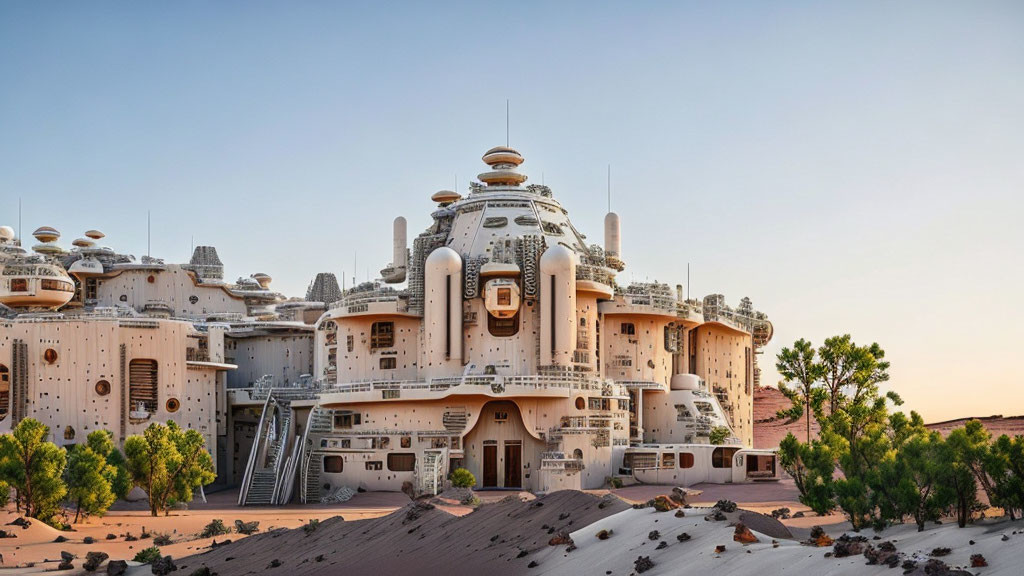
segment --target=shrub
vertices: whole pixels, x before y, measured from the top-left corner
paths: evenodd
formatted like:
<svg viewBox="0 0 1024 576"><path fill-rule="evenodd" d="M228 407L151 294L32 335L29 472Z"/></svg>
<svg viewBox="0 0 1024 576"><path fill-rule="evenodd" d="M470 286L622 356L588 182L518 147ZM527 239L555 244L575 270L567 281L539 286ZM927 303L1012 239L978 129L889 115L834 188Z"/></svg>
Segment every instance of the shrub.
<svg viewBox="0 0 1024 576"><path fill-rule="evenodd" d="M133 559L134 562L138 562L146 564L150 564L162 558L161 552L159 548L154 546L139 551Z"/></svg>
<svg viewBox="0 0 1024 576"><path fill-rule="evenodd" d="M308 535L316 531L320 524L320 519L312 519L302 527L307 536Z"/></svg>
<svg viewBox="0 0 1024 576"><path fill-rule="evenodd" d="M166 546L172 543L170 536L166 534L157 534L153 539L153 544L156 546Z"/></svg>
<svg viewBox="0 0 1024 576"><path fill-rule="evenodd" d="M451 482L454 487L461 488L472 488L476 483L476 479L474 475L465 468L458 468L451 473Z"/></svg>
<svg viewBox="0 0 1024 576"><path fill-rule="evenodd" d="M714 445L722 445L728 436L729 436L730 432L729 428L722 426L716 426L709 432L709 442Z"/></svg>
<svg viewBox="0 0 1024 576"><path fill-rule="evenodd" d="M215 519L205 526L200 536L201 538L214 537L231 533L231 529L225 525L221 519Z"/></svg>

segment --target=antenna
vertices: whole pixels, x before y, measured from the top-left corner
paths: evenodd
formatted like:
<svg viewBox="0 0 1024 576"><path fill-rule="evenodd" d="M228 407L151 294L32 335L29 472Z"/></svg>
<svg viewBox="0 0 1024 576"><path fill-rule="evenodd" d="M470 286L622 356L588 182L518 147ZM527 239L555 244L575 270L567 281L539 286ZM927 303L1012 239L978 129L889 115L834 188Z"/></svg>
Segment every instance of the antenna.
<svg viewBox="0 0 1024 576"><path fill-rule="evenodd" d="M18 221L18 245L21 246L23 232L22 225L22 199L20 196L18 204L19 209L18 214L19 214Z"/></svg>
<svg viewBox="0 0 1024 576"><path fill-rule="evenodd" d="M509 99L506 99L506 147L510 146L509 141Z"/></svg>
<svg viewBox="0 0 1024 576"><path fill-rule="evenodd" d="M611 166L609 163L607 170L607 185L608 207L608 212L611 212Z"/></svg>
<svg viewBox="0 0 1024 576"><path fill-rule="evenodd" d="M686 294L688 298L692 298L692 296L690 290L690 264L688 261L687 266L687 289Z"/></svg>
<svg viewBox="0 0 1024 576"><path fill-rule="evenodd" d="M458 187L458 176L459 175L455 174L455 186L454 191L458 192L459 188Z"/></svg>
<svg viewBox="0 0 1024 576"><path fill-rule="evenodd" d="M151 258L151 211L147 210L147 256Z"/></svg>
<svg viewBox="0 0 1024 576"><path fill-rule="evenodd" d="M357 281L358 259L358 255L357 250L354 254L354 258L353 279L353 287L357 286Z"/></svg>

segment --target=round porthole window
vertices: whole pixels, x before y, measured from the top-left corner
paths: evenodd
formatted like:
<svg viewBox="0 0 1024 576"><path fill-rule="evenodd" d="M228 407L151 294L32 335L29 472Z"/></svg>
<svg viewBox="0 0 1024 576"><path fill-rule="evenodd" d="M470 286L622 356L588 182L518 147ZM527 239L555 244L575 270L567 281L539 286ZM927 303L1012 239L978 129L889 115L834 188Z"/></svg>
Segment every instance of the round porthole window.
<svg viewBox="0 0 1024 576"><path fill-rule="evenodd" d="M586 402L584 398L582 397L577 397L575 400L575 406L577 410L584 410L586 406Z"/></svg>
<svg viewBox="0 0 1024 576"><path fill-rule="evenodd" d="M155 282L155 278L153 275L149 275L147 279L147 282L151 284Z"/></svg>
<svg viewBox="0 0 1024 576"><path fill-rule="evenodd" d="M180 402L175 398L169 398L166 402L165 406L167 411L172 413L177 411L180 407Z"/></svg>
<svg viewBox="0 0 1024 576"><path fill-rule="evenodd" d="M96 393L101 396L105 396L109 394L111 388L109 382L105 380L101 380L96 383L95 388Z"/></svg>
<svg viewBox="0 0 1024 576"><path fill-rule="evenodd" d="M49 364L55 363L58 357L57 353L54 349L50 348L45 351L43 356L45 361Z"/></svg>
<svg viewBox="0 0 1024 576"><path fill-rule="evenodd" d="M196 295L192 295L190 296L189 297L189 302L194 305L195 304L197 304L199 299L198 298Z"/></svg>

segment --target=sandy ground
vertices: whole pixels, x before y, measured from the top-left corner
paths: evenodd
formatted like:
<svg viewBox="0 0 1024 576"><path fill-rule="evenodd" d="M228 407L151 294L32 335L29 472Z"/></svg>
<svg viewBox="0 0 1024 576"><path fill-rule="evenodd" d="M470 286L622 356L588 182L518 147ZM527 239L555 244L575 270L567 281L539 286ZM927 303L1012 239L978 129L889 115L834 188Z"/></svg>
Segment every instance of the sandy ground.
<svg viewBox="0 0 1024 576"><path fill-rule="evenodd" d="M0 539L0 551L3 561L1 574L38 573L55 567L59 561L61 551L68 551L80 558L74 565L79 566L89 551L104 551L113 559L131 560L139 550L152 546L152 540L125 541L126 533L140 538L144 528L153 535L169 534L173 544L161 547L162 553L178 558L194 554L209 547L214 538L197 538L204 526L214 519L220 519L231 528L236 520L259 521L261 532L282 528L298 528L314 518L324 520L340 515L347 520L375 518L386 515L410 501L404 494L383 492L359 494L348 502L328 505L272 507L240 507L236 505L238 491L226 491L208 495L208 503L194 502L188 510L172 511L169 516L151 517L144 503L121 502L104 517L91 519L86 523L75 524L73 532L61 532L34 520L27 531L15 526L0 526L16 535L16 538ZM7 524L19 516L11 505L0 513L0 524ZM232 534L215 538L220 542L226 539L237 540L241 535ZM53 541L62 535L69 540L60 544ZM94 544L83 544L85 537L95 538ZM115 534L114 540L106 540L107 534ZM33 567L24 566L35 562Z"/></svg>

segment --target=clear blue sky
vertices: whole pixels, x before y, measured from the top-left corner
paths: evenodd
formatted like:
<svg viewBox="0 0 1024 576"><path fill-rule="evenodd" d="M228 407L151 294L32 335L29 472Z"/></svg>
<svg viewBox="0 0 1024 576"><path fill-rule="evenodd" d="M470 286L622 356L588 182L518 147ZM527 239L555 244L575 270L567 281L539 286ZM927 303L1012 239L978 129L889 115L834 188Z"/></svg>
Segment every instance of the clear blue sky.
<svg viewBox="0 0 1024 576"><path fill-rule="evenodd" d="M600 242L607 164L613 167L614 209L622 215L626 278L683 282L690 261L694 295L722 292L732 304L747 295L776 322L776 338L762 360L767 382L776 382L772 359L781 344L843 332L884 345L893 363L893 386L930 420L966 415L1024 413L1024 305L1021 301L1024 191L1024 2L481 3L155 2L18 2L0 1L0 221L16 226L18 197L24 198L24 227L58 226L67 242L93 226L106 232L112 248L141 255L146 249L146 210L153 210L152 254L175 262L188 259L190 242L217 245L231 278L264 270L287 295L300 295L318 270L353 273L353 254L358 251L360 280L389 261L391 218L406 215L412 236L427 226L431 192L467 182L484 168L478 158L488 147L505 142L505 98L511 99L511 143L528 158L523 171L552 187L580 230Z"/></svg>

